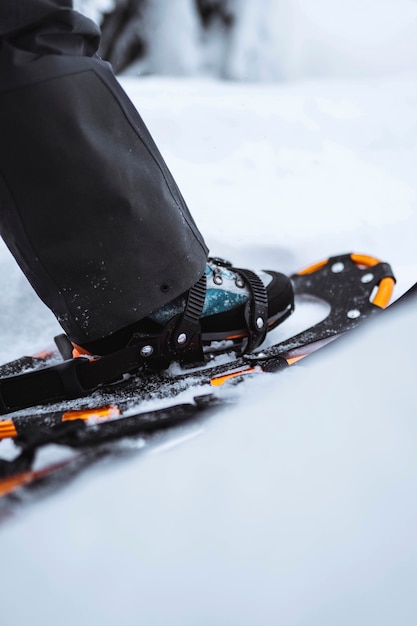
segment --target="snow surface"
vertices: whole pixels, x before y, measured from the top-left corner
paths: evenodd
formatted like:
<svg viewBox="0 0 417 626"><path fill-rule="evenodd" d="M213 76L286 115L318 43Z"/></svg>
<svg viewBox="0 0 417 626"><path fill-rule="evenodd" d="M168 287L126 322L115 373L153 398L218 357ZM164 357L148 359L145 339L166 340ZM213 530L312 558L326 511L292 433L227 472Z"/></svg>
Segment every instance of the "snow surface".
<svg viewBox="0 0 417 626"><path fill-rule="evenodd" d="M415 311L409 308L368 328L312 367L302 365L278 376L265 375L238 388L241 400L195 428L179 430L179 445L138 451L126 459L91 470L54 496L24 509L0 528L1 580L0 624L4 626L39 625L156 625L323 626L344 625L413 626L417 623L416 459L417 413L415 390ZM349 251L371 253L391 263L398 278L397 295L417 279L416 253L417 75L412 73L362 79L309 80L282 84L230 84L207 79L126 78L122 81L149 126L185 196L213 254L228 257L240 266L276 268L288 273L331 254ZM1 361L44 346L59 329L52 316L34 296L3 244L0 250L0 280L3 296L0 333Z"/></svg>

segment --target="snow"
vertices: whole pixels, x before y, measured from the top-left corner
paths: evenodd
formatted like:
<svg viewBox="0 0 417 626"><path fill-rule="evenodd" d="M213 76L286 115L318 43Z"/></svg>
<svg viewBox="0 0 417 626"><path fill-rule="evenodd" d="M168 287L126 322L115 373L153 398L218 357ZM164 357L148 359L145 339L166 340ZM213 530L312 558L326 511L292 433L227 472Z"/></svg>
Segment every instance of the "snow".
<svg viewBox="0 0 417 626"><path fill-rule="evenodd" d="M409 307L371 326L310 366L302 365L278 376L266 375L237 388L238 402L194 427L179 429L177 446L164 441L147 452L140 440L127 457L100 465L37 505L27 506L0 527L0 548L2 563L0 617L1 626L40 625L162 625L317 626L364 624L415 626L417 615L415 584L417 572L416 438L415 353L417 348L414 310ZM396 295L407 289L417 278L415 239L417 216L415 169L417 161L417 73L407 72L351 78L344 76L262 84L224 83L208 78L122 78L122 83L143 115L214 254L227 257L242 267L271 267L290 273L326 256L348 251L369 253L391 262L398 279ZM3 244L0 250L0 280L3 296L0 333L1 361L44 347L60 327L32 292Z"/></svg>

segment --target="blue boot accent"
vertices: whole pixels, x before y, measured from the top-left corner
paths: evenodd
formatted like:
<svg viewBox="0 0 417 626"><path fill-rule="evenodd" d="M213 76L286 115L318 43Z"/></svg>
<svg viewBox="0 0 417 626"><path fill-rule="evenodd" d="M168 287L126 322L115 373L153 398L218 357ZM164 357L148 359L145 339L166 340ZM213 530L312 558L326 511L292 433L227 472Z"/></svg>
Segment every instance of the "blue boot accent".
<svg viewBox="0 0 417 626"><path fill-rule="evenodd" d="M218 287L217 289L208 289L206 293L206 297L202 315L202 317L222 313L236 306L244 303L248 300L248 296L244 294L239 294L227 291Z"/></svg>
<svg viewBox="0 0 417 626"><path fill-rule="evenodd" d="M249 297L249 293L244 283L236 273L226 268L208 263L206 267L207 285L207 289L204 307L202 313L202 317L222 313L246 302ZM165 324L176 315L180 314L184 309L186 301L184 295L168 303L147 317L160 324Z"/></svg>

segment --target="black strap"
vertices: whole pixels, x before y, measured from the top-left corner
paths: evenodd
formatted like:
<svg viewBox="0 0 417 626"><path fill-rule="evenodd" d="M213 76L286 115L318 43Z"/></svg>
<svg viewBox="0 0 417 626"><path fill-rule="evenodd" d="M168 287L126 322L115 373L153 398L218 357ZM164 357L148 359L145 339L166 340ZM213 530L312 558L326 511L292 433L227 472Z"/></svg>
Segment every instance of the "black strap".
<svg viewBox="0 0 417 626"><path fill-rule="evenodd" d="M116 380L124 375L140 368L161 369L168 366L171 361L178 360L183 364L203 362L204 358L199 327L199 319L205 302L206 278L205 274L189 292L184 312L175 318L157 334L135 334L128 346L116 352L96 359L80 358L67 360L60 364L21 374L0 378L0 414L5 414L39 404L81 397L87 395L102 385Z"/></svg>
<svg viewBox="0 0 417 626"><path fill-rule="evenodd" d="M80 358L67 360L57 365L0 379L0 415L39 404L81 397L89 394L102 385L116 380L124 375L140 368L149 369L162 369L175 359L184 364L196 364L204 361L199 321L204 306L206 289L206 276L205 273L189 292L184 312L170 321L160 332L152 335L146 334L135 334L128 346L116 352L96 359ZM261 344L267 332L268 301L265 287L259 277L249 270L237 269L248 285L251 295L246 306L245 315L248 332L248 338L245 351L251 352Z"/></svg>
<svg viewBox="0 0 417 626"><path fill-rule="evenodd" d="M268 298L265 286L257 274L250 270L233 268L245 279L250 291L250 297L246 305L245 312L245 320L247 325L248 337L244 350L246 352L251 352L261 345L265 338L268 328L267 322L268 318Z"/></svg>
<svg viewBox="0 0 417 626"><path fill-rule="evenodd" d="M192 342L195 335L199 327L199 321L204 307L207 285L207 281L206 274L203 274L199 281L189 290L185 309L178 322L173 333L172 339L174 343L173 350L182 352L186 350Z"/></svg>
<svg viewBox="0 0 417 626"><path fill-rule="evenodd" d="M260 346L264 340L268 330L267 319L268 321L268 297L266 289L262 281L256 273L248 269L236 268L228 261L219 257L209 257L208 261L220 267L228 268L241 275L250 292L250 296L245 308L245 320L248 333L248 337L242 348L241 353L250 353Z"/></svg>
<svg viewBox="0 0 417 626"><path fill-rule="evenodd" d="M88 389L84 388L80 380L80 373L86 364L83 359L73 359L54 366L0 379L0 413L4 414L38 404L70 398L81 397L88 393Z"/></svg>

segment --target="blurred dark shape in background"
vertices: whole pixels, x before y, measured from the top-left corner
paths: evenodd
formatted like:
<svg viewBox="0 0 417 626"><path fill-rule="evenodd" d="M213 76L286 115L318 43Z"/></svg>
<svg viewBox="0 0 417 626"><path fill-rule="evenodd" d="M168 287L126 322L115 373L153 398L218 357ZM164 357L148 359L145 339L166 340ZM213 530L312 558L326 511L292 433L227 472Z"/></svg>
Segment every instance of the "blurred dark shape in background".
<svg viewBox="0 0 417 626"><path fill-rule="evenodd" d="M119 73L123 71L133 63L144 58L148 50L152 31L149 27L148 13L151 8L151 0L115 0L115 8L110 12L104 14L103 19L100 25L102 30L102 41L99 53L101 57L111 63L115 72ZM227 30L231 28L235 21L235 15L229 0L193 0L200 25L203 30L207 30L215 24Z"/></svg>

